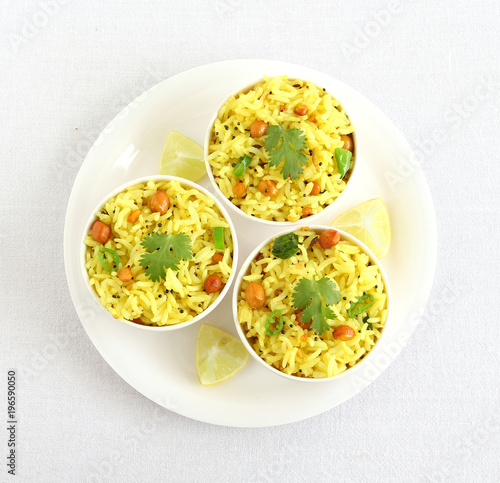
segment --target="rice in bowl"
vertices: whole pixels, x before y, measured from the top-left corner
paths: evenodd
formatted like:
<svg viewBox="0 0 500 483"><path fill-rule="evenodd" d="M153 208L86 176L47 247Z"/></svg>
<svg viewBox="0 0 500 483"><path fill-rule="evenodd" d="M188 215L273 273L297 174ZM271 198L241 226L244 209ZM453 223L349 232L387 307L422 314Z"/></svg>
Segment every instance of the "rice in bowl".
<svg viewBox="0 0 500 483"><path fill-rule="evenodd" d="M388 291L382 271L360 247L342 235L336 245L326 249L322 247L320 235L326 230L304 228L293 233L298 237L298 250L288 259L281 259L272 254L272 250L277 238L263 247L249 265L236 295L238 323L248 343L263 361L286 375L312 379L323 379L339 375L354 366L370 352L381 337L388 316ZM294 294L301 279L316 280L327 278L332 281L339 291L339 302L328 306L337 317L325 319L328 327L321 335L306 321L302 321L303 311L294 307ZM265 305L257 310L250 305L248 288L251 283L261 284L265 295ZM274 321L269 325L270 316L273 311L280 311L284 323L277 333L270 336L265 323L271 330L275 328ZM373 304L365 309L356 302L373 299ZM347 332L352 336L346 340ZM357 306L362 311L357 314Z"/></svg>
<svg viewBox="0 0 500 483"><path fill-rule="evenodd" d="M108 200L96 214L96 220L85 238L85 268L88 274L90 284L102 305L117 319L130 321L143 325L164 327L191 321L214 303L229 280L233 271L233 243L230 226L211 196L176 179L141 182L128 187ZM177 235L182 232L189 238L188 244L192 251L192 258L178 260L179 270L165 269L163 279L154 281L140 261L146 251L142 243L153 234L162 235L166 234ZM165 213L152 211L150 206L154 195L161 192L165 192L169 199L169 206ZM118 266L107 265L112 271L107 271L99 259L99 251L106 256L102 249L111 250L119 256ZM109 239L98 241L94 238L93 228L97 221L109 227ZM217 291L206 293L206 282L211 277L218 277L222 285ZM223 229L224 248L220 250L215 249L214 228ZM124 268L130 270L129 277L120 277Z"/></svg>
<svg viewBox="0 0 500 483"><path fill-rule="evenodd" d="M298 79L289 79L285 76L271 77L264 76L264 80L258 83L248 90L230 97L220 109L213 124L208 142L207 161L216 184L224 196L245 213L264 220L283 222L295 222L302 218L319 213L337 199L345 189L354 164L354 128L348 116L338 100L323 89L311 82ZM285 129L297 128L305 137L306 148L301 151L306 155L308 164L303 166L303 173L296 179L289 179L282 174L282 165L275 167L269 166L269 154L265 147L265 134L255 137L251 128L256 121L272 125L280 125ZM335 154L336 148L344 148L353 154L349 169L345 174L340 174ZM235 167L246 154L251 158L250 164L241 176L234 175ZM277 194L265 190L261 182L272 183Z"/></svg>

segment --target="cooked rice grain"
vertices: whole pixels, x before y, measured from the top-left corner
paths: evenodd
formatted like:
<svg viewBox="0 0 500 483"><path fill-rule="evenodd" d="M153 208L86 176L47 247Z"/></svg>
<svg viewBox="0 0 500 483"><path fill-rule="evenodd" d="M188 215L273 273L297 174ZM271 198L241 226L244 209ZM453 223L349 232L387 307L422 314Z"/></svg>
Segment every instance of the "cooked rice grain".
<svg viewBox="0 0 500 483"><path fill-rule="evenodd" d="M271 253L273 242L262 249L263 258L258 261L254 260L243 280L238 299L238 318L243 330L257 354L267 363L287 374L307 378L322 378L331 377L343 372L354 365L370 351L380 337L387 318L387 296L379 266L371 264L369 257L358 246L342 239L335 247L325 250L312 244L319 233L301 230L296 232L301 246L300 255L295 255L287 260L276 259ZM313 278L330 277L337 285L340 291L341 301L332 307L338 318L328 321L332 329L319 336L315 331L302 329L296 322L292 298L295 285L301 277ZM252 280L263 285L268 303L263 309L257 310L250 308L245 299L245 289ZM284 318L283 332L271 337L266 334L265 325L268 317L273 310L280 310ZM348 309L365 293L374 296L374 304L365 312L353 319L348 316ZM355 338L344 342L333 338L333 330L340 325L348 325L355 330ZM362 321L367 314L374 330L368 330L368 324ZM300 338L305 334L305 342ZM275 296L277 290L282 292Z"/></svg>
<svg viewBox="0 0 500 483"><path fill-rule="evenodd" d="M302 215L302 208L311 206L312 214L318 213L340 196L345 188L349 173L341 180L334 155L335 148L342 147L341 135L353 134L354 129L347 115L338 100L313 83L280 76L271 78L264 76L264 80L255 85L251 90L230 97L220 110L215 121L210 142L208 160L217 184L224 195L247 214L267 220L282 221L298 221ZM307 156L310 162L304 169L304 173L296 180L284 180L280 172L283 164L273 168L268 165L268 156L263 146L264 138L252 138L249 132L251 124L256 120L261 120L271 124L281 123L285 128L296 128L304 130L308 149ZM275 181L280 192L276 198L265 197L256 187L262 179ZM252 162L240 179L233 175L233 164L247 154L252 157ZM245 184L247 195L243 198L235 197L231 188L240 181ZM297 116L293 111L300 104L308 105L307 116ZM322 191L319 195L311 196L312 182L318 182ZM311 162L313 149L318 162L319 172ZM284 104L287 110L280 110Z"/></svg>
<svg viewBox="0 0 500 483"><path fill-rule="evenodd" d="M163 326L177 324L191 320L211 305L220 293L206 294L203 285L204 281L210 274L218 274L226 284L232 272L232 258L233 248L229 225L218 209L213 199L196 189L184 187L176 180L143 183L132 186L109 200L97 214L97 219L111 226L112 235L104 246L117 252L120 257L118 270L111 273L104 270L98 259L98 251L103 245L95 241L90 232L86 237L85 267L89 276L89 282L97 294L100 302L116 318L123 320L140 319L141 324ZM179 264L179 271L166 270L166 281L152 282L138 261L145 251L141 244L143 238L153 233L176 233L183 231L190 237L194 258L188 261L182 260ZM149 207L149 199L157 190L164 190L170 198L170 207L166 214L152 213ZM212 265L212 256L216 253L213 237L213 227L225 227L225 248L223 261ZM132 287L118 279L117 274L124 266L129 266L133 274ZM139 208L141 213L136 223L128 223L128 214Z"/></svg>

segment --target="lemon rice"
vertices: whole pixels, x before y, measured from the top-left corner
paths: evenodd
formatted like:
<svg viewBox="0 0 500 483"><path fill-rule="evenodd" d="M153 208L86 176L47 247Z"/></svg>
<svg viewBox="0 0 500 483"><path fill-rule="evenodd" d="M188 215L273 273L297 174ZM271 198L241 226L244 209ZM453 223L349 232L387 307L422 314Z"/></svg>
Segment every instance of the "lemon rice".
<svg viewBox="0 0 500 483"><path fill-rule="evenodd" d="M307 378L323 378L332 377L345 371L356 364L369 353L380 338L386 322L388 310L388 302L385 284L380 270L360 248L349 241L341 239L335 246L325 249L318 245L319 232L305 229L293 233L298 236L299 248L296 253L288 259L275 258L272 251L274 241L265 246L251 263L239 289L237 308L238 318L243 331L254 350L266 363L289 375ZM310 280L328 277L340 290L340 301L330 307L337 317L326 321L330 327L321 334L303 324L293 304L293 292L299 280L305 278ZM264 289L266 302L262 308L254 309L248 303L246 289L251 282L260 283ZM266 329L266 323L272 311L281 311L284 326L271 336ZM373 297L373 305L353 317L348 312L361 297ZM346 325L352 333L351 340L340 340L334 337L335 329Z"/></svg>
<svg viewBox="0 0 500 483"><path fill-rule="evenodd" d="M151 181L134 185L108 200L96 215L97 221L110 228L111 237L103 243L96 241L91 229L85 239L85 267L88 273L90 285L96 293L101 304L116 318L146 325L163 326L177 324L191 320L210 306L219 297L219 292L207 293L204 289L204 282L209 276L217 274L224 285L228 281L233 269L232 265L233 245L229 225L217 207L213 198L194 188L184 186L177 180L165 181ZM147 275L146 270L141 264L141 257L145 252L142 241L151 234L176 234L183 232L189 237L193 258L179 261L179 271L167 269L164 280L154 281ZM152 212L149 203L153 196L163 190L171 200L167 213ZM99 260L99 254L102 249L115 252L119 259L115 270L108 272ZM213 227L223 227L225 247L223 251L216 251L213 232ZM124 267L130 270L131 280L124 282L118 276ZM219 263L214 263L212 258L216 252L221 255Z"/></svg>
<svg viewBox="0 0 500 483"><path fill-rule="evenodd" d="M263 80L247 91L231 96L219 111L214 123L210 139L207 158L216 183L223 194L234 204L249 215L272 221L296 221L305 216L318 213L338 198L346 187L351 172L349 170L342 180L335 157L335 149L344 147L343 137L350 136L355 130L340 102L322 88L311 82L297 79L289 79L285 76L271 77L264 76ZM307 146L303 152L307 156L308 164L304 166L304 172L296 179L284 179L280 167L270 167L269 157L264 146L264 137L251 137L251 127L255 120L272 125L280 124L285 129L297 128L303 132ZM242 176L235 176L233 172L235 164L246 155L251 156L251 163ZM276 184L278 195L271 197L260 191L258 187L260 181L268 181ZM245 194L241 196L232 191L237 183L245 185ZM296 114L296 109L307 105L307 113L303 115Z"/></svg>

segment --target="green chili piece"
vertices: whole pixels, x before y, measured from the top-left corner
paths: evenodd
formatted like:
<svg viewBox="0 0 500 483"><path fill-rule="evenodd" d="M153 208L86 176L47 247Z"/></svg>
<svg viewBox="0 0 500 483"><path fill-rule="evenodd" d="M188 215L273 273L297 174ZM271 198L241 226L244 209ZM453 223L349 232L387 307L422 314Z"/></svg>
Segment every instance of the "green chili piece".
<svg viewBox="0 0 500 483"><path fill-rule="evenodd" d="M354 318L366 310L374 304L374 297L370 294L366 294L361 296L355 304L351 306L348 312L350 318ZM369 300L369 302L365 301Z"/></svg>
<svg viewBox="0 0 500 483"><path fill-rule="evenodd" d="M224 235L224 227L216 227L213 229L215 249L220 250L224 250L225 248Z"/></svg>
<svg viewBox="0 0 500 483"><path fill-rule="evenodd" d="M283 326L283 317L280 311L278 310L274 310L269 316L266 322L265 329L266 333L268 336L272 336L276 335L282 330ZM277 316L279 320L277 324L275 332L271 332L270 327L270 326L274 321L275 323L275 317Z"/></svg>
<svg viewBox="0 0 500 483"><path fill-rule="evenodd" d="M342 180L349 169L352 156L352 154L350 151L340 148L335 148L335 157L337 162L338 170Z"/></svg>
<svg viewBox="0 0 500 483"><path fill-rule="evenodd" d="M101 265L104 269L110 273L117 269L120 262L119 256L114 250L102 247L98 250L98 258ZM109 261L106 256L105 253L111 254L113 261L113 267L108 267Z"/></svg>
<svg viewBox="0 0 500 483"><path fill-rule="evenodd" d="M241 177L250 164L251 160L251 156L245 155L244 157L240 159L234 168L233 173L236 177Z"/></svg>

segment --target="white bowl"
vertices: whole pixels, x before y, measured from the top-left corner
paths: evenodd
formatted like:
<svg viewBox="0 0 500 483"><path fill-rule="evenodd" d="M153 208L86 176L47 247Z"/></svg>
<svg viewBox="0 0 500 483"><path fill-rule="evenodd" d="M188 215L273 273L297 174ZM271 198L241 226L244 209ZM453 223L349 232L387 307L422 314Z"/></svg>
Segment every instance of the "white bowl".
<svg viewBox="0 0 500 483"><path fill-rule="evenodd" d="M243 264L236 278L232 301L234 322L239 336L246 348L257 362L265 367L272 372L290 380L309 383L318 383L335 380L341 377L351 377L360 371L359 367L364 368L366 364L366 360L373 358L372 354L377 350L383 337L389 323L391 312L390 307L391 298L390 289L386 273L380 262L370 249L363 243L353 236L341 230L334 227L323 225L316 225L308 224L309 229L318 231L318 234L325 230L329 230L334 229L341 234L341 240L346 240L358 246L370 257L370 261L378 266L383 280L387 297L387 316L385 324L380 337L370 352L365 355L364 358L345 371L332 377L322 378L307 378L287 374L268 364L258 355L246 337L244 332L238 319L238 300L243 277L247 272L251 263L255 258L262 248L271 243L273 239L300 229L300 227L289 228L275 234L263 242L253 250Z"/></svg>
<svg viewBox="0 0 500 483"><path fill-rule="evenodd" d="M343 197L353 183L353 177L357 176L356 161L359 157L359 144L357 140L356 130L352 135L354 145L349 179L346 183L346 187L342 193L329 205L320 212L307 217L299 219L297 222L289 222L275 221L262 219L256 216L249 215L233 203L223 194L214 178L210 164L208 160L210 140L214 123L222 106L225 104L231 95L236 95L242 92L246 92L264 79L259 78L227 96L218 106L211 118L205 135L204 146L204 156L208 177L217 194L221 197L226 206L235 213L253 222L257 222L276 227L299 226L303 223L310 224L333 208L336 202ZM325 87L326 91L335 97L332 91L334 91L334 85L330 90L327 84ZM301 76L288 75L288 79L301 79ZM312 79L306 79L318 85L326 83L317 83ZM345 109L344 104L340 101L343 108ZM355 122L352 123L356 127Z"/></svg>
<svg viewBox="0 0 500 483"><path fill-rule="evenodd" d="M153 175L135 179L122 185L114 190L99 202L90 218L85 225L81 237L81 247L80 254L82 274L84 278L88 290L97 301L102 310L119 323L124 323L137 328L158 331L168 331L180 329L188 326L200 321L216 308L216 307L228 293L235 277L235 273L238 262L238 244L236 232L232 221L228 213L222 203L211 194L208 190L193 182L179 177L163 175ZM86 246L84 241L92 225L96 219L96 213L100 211L106 202L111 198L117 195L129 187L141 183L146 183L149 181L171 181L176 179L183 186L196 189L213 199L221 213L229 225L233 244L232 265L232 272L225 286L215 301L205 310L191 320L177 324L168 326L151 326L138 324L127 320L123 321L114 318L108 310L102 306L96 293L90 285L88 273L85 267L85 260Z"/></svg>

